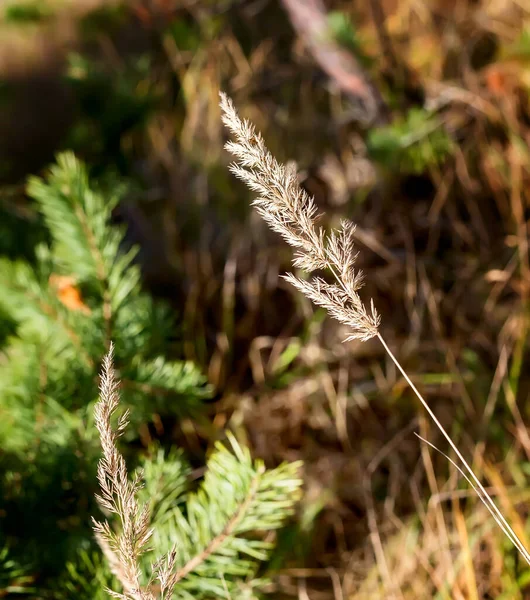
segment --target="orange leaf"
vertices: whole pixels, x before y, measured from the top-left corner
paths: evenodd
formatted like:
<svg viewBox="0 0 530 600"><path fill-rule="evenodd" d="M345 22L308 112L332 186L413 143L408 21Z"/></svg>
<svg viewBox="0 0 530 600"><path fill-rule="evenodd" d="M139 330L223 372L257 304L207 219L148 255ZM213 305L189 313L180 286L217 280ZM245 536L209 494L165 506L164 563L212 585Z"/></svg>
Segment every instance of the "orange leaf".
<svg viewBox="0 0 530 600"><path fill-rule="evenodd" d="M90 309L83 301L79 289L75 286L76 281L74 277L70 276L64 276L52 274L49 280L50 286L56 289L58 299L69 309L75 311L79 311L85 314L90 314Z"/></svg>

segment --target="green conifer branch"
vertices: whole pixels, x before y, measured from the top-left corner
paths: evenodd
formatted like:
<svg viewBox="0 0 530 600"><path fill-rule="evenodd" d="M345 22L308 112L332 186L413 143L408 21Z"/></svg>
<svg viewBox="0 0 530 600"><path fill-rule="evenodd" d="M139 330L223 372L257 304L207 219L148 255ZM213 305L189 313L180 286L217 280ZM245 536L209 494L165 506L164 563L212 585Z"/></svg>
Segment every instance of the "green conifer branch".
<svg viewBox="0 0 530 600"><path fill-rule="evenodd" d="M124 593L112 592L113 597L146 600L168 598L213 598L226 597L240 587L247 577L253 586L259 583L256 572L260 562L267 560L273 547L260 533L278 529L292 513L300 494L299 463L285 464L268 471L262 462L253 460L248 450L241 447L232 435L228 434L231 451L218 442L208 462L205 477L197 492L188 492L186 502L179 502L180 489L173 502L166 501L156 511L156 520L151 517L153 507L143 502L139 476L128 478L124 459L117 449L118 438L124 433L128 420L128 412L120 417L113 426L113 417L119 406L118 384L113 366L113 347L105 359L100 388L100 399L96 407L96 422L104 452L97 471L102 491L98 499L104 511L116 514L121 527L113 529L108 521L95 521L95 533L112 571L124 587ZM147 543L153 550L146 554Z"/></svg>

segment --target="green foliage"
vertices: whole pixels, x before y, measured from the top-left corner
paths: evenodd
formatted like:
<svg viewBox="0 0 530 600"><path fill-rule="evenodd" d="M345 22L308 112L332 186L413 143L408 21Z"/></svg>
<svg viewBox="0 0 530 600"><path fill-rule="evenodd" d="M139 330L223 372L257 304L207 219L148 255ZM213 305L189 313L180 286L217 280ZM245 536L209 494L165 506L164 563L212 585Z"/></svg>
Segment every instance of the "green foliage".
<svg viewBox="0 0 530 600"><path fill-rule="evenodd" d="M191 470L180 451L166 452L154 449L141 462L144 486L140 493L140 502L148 504L154 533L151 543L151 549L143 564L143 580L149 579L154 561L175 548L177 552L176 571L181 573L172 598L177 599L256 597L257 591L267 583L267 577L260 574L263 561L267 561L275 547L270 532L280 527L293 512L301 490L297 463L285 464L273 470L266 470L261 462L252 460L249 451L242 448L230 435L231 451L219 443L207 463L206 474L198 489L194 491L190 478ZM71 598L103 600L105 587L119 592L120 586L110 573L108 564L96 553L81 548L75 557L67 562L65 572L49 597L64 600Z"/></svg>
<svg viewBox="0 0 530 600"><path fill-rule="evenodd" d="M142 398L154 392L159 411L189 414L207 394L202 376L188 363L171 361L160 355L166 343L159 331L171 331L172 325L168 311L154 304L141 290L139 268L133 263L137 249L124 251L124 230L109 225L112 211L124 187L117 185L105 194L89 184L85 167L70 154L61 154L46 180L33 177L28 182L28 192L36 201L52 236L52 245L37 248L37 265L3 259L0 271L0 308L17 326L17 334L4 351L9 360L0 368L0 388L10 392L7 396L30 402L37 395L53 399L70 410L85 407L96 397L97 383L94 373L110 339L115 340L119 351L117 358L126 396L130 389L128 402L140 404ZM142 420L147 415L137 410ZM46 365L45 373L40 367Z"/></svg>
<svg viewBox="0 0 530 600"><path fill-rule="evenodd" d="M253 460L248 450L241 447L229 433L230 450L221 443L217 444L206 465L206 476L194 492L189 476L190 470L181 453L173 452L166 455L160 449L143 461L141 466L145 486L140 492L139 500L149 505L153 535L150 541L151 549L143 561L144 581L150 580L153 564L174 551L177 555L173 571L178 576L172 599L227 598L254 597L257 590L267 582L267 578L257 572L262 569L262 562L268 560L275 546L271 531L278 529L293 512L300 495L301 481L298 476L299 463L285 464L268 471L262 462ZM101 564L93 570L99 580L104 580L107 566ZM116 585L112 589L117 592L120 587Z"/></svg>
<svg viewBox="0 0 530 600"><path fill-rule="evenodd" d="M9 540L13 553L34 560L37 569L52 576L55 570L63 569L67 559L91 540L90 515L94 513L93 496L96 487L95 470L100 448L92 422L93 405L98 395L98 368L111 338L119 344L116 364L123 382L123 396L139 423L148 423L155 412L159 418L196 414L209 391L204 378L193 365L168 355L169 338L176 329L167 307L156 303L141 289L139 268L135 263L136 249L127 249L124 230L111 224L112 212L125 188L118 180L105 190L89 180L85 166L70 153L61 154L45 179L31 177L26 190L36 203L49 232L51 243L37 246L34 263L0 257L0 313L4 335L0 339L0 454L0 535ZM53 545L54 552L41 551Z"/></svg>
<svg viewBox="0 0 530 600"><path fill-rule="evenodd" d="M106 591L117 584L99 551L80 549L73 560L69 560L66 564L64 573L58 580L53 589L48 592L43 592L43 597L57 600L69 600L76 598L89 600L108 600L109 596Z"/></svg>
<svg viewBox="0 0 530 600"><path fill-rule="evenodd" d="M31 587L33 580L30 567L26 565L24 566L19 563L10 556L9 548L6 546L0 549L0 597L11 595L28 594L33 593L34 589Z"/></svg>
<svg viewBox="0 0 530 600"><path fill-rule="evenodd" d="M353 23L348 15L341 11L331 11L327 17L328 27L332 36L338 43L357 57L365 67L369 67L373 62L364 52L357 32Z"/></svg>
<svg viewBox="0 0 530 600"><path fill-rule="evenodd" d="M156 414L159 419L198 415L202 402L210 394L204 378L192 364L166 355L174 325L167 309L142 292L139 267L135 264L136 248L128 249L123 228L111 225L112 211L127 188L118 179L101 186L90 180L85 166L70 153L60 154L45 178L30 177L26 192L35 201L51 241L37 245L33 263L0 256L0 312L5 332L1 346L0 378L0 534L9 542L14 559L0 553L0 584L12 594L34 582L28 573L45 573L31 593L40 598L95 600L106 598L105 588L120 589L95 545L90 529L90 515L95 515L96 465L100 452L92 415L98 389L97 371L111 339L116 342L116 366L122 385L121 394L135 421L144 425ZM232 452L219 444L208 462L205 479L196 490L183 452L152 447L140 458L128 444L128 451L142 470L145 484L139 499L149 506L154 546L144 565L146 578L151 570L149 561L177 547L177 568L182 573L173 598L255 597L254 590L266 581L257 574L273 549L270 531L278 528L293 511L300 489L296 463L268 471L231 438ZM17 556L32 562L31 570L20 568ZM137 430L133 426L127 434L129 442L137 440Z"/></svg>
<svg viewBox="0 0 530 600"><path fill-rule="evenodd" d="M128 16L125 2L103 2L100 6L96 6L82 18L79 25L80 33L85 39L91 39L95 38L103 32L111 34L115 32L122 25L126 22Z"/></svg>
<svg viewBox="0 0 530 600"><path fill-rule="evenodd" d="M143 458L140 465L143 476L144 486L141 490L139 499L142 504L148 504L152 523L155 524L162 523L168 513L176 506L182 503L189 486L189 478L191 474L191 469L180 450L172 449L169 453L165 453L161 448L153 449L151 455Z"/></svg>
<svg viewBox="0 0 530 600"><path fill-rule="evenodd" d="M183 502L189 487L189 478L191 470L184 458L182 452L174 449L166 453L160 448L153 448L139 460L143 476L144 486L140 492L140 501L149 505L152 525L159 530L162 536L167 529L166 522L171 511ZM85 541L78 549L70 554L66 562L64 571L52 588L43 591L43 597L58 600L69 600L73 598L84 600L105 600L109 597L106 589L119 589L119 584L110 572L109 566L103 557L101 551ZM97 511L94 506L92 515Z"/></svg>
<svg viewBox="0 0 530 600"><path fill-rule="evenodd" d="M6 22L18 25L25 24L38 23L50 17L53 13L43 0L32 2L19 2L10 4L5 8L4 15Z"/></svg>
<svg viewBox="0 0 530 600"><path fill-rule="evenodd" d="M168 27L166 33L167 35L171 36L179 50L188 51L197 51L201 44L201 31L196 23L189 23L182 19L178 19L171 22Z"/></svg>
<svg viewBox="0 0 530 600"><path fill-rule="evenodd" d="M296 463L286 464L272 470L266 470L261 461L253 461L248 450L243 448L230 436L232 452L219 443L208 461L206 475L198 490L188 495L185 504L175 506L157 517L153 541L154 555L159 556L175 548L177 552L176 569L181 575L173 597L187 600L202 598L237 598L245 587L250 589L263 585L264 581L256 576L260 562L268 559L275 544L263 539L263 533L278 529L292 512L300 493L301 482L297 474L300 465Z"/></svg>
<svg viewBox="0 0 530 600"><path fill-rule="evenodd" d="M110 156L118 167L124 169L126 163L122 149L123 137L144 125L157 102L157 93L153 82L150 77L152 65L150 55L130 56L123 68L115 72L101 62L73 52L69 57L69 64L66 78L79 104L80 114L69 134L67 142L68 147L77 150L90 157L92 166L101 167L97 162L104 156L107 162Z"/></svg>
<svg viewBox="0 0 530 600"><path fill-rule="evenodd" d="M510 59L518 59L524 61L528 61L530 58L530 26L526 25L520 32L517 38L507 47L503 53L504 57Z"/></svg>
<svg viewBox="0 0 530 600"><path fill-rule="evenodd" d="M368 135L368 149L371 157L385 167L407 173L420 174L432 166L442 163L452 153L454 145L453 141L439 120L429 112L422 109L413 108L407 114L403 120L398 120L387 126L376 128L370 131Z"/></svg>

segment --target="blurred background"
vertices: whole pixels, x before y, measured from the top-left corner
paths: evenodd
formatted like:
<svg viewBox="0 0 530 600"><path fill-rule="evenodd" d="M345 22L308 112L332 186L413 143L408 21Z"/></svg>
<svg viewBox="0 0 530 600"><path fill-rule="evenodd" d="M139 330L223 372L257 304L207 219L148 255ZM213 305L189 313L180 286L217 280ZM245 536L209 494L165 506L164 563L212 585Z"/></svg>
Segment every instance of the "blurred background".
<svg viewBox="0 0 530 600"><path fill-rule="evenodd" d="M190 417L165 404L142 404L130 443L132 454L155 442L181 447L199 475L212 442L230 427L268 466L303 459L304 494L295 519L281 535L268 591L275 597L307 600L388 598L513 599L530 597L530 574L452 465L413 435L416 431L445 452L446 446L377 341L341 343L348 333L293 290L278 276L290 269L291 251L251 210L249 192L229 173L218 101L219 90L229 93L241 114L254 122L279 160L297 162L301 183L314 197L328 226L348 217L357 223L358 263L366 274L365 298L373 297L382 318L382 333L413 380L481 476L527 546L529 539L530 461L528 352L530 269L528 238L530 163L530 3L526 0L39 0L2 0L0 7L0 248L5 276L0 275L0 386L15 371L7 350L25 317L10 315L10 264L38 265L44 259L35 249L49 237L44 219L26 185L29 175L42 176L60 151L73 150L95 182L125 189L112 211L112 222L123 229L127 248L137 244L142 294L165 304L172 320L163 345L170 357L193 363L201 409ZM0 596L80 598L68 560L91 539L89 516L96 484L92 461L84 471L62 455L42 465L29 441L14 442L21 427L35 428L27 414L2 424L0 530L5 542ZM70 312L90 311L90 291L64 276L47 280L48 290ZM14 409L0 400L2 419Z"/></svg>

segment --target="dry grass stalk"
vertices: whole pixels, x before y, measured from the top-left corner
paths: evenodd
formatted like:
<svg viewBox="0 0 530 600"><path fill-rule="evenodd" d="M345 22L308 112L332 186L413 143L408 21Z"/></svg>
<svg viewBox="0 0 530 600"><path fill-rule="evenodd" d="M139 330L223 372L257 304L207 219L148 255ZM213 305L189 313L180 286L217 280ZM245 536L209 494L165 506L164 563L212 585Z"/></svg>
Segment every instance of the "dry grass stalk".
<svg viewBox="0 0 530 600"><path fill-rule="evenodd" d="M174 572L176 553L171 551L152 566L152 578L144 588L140 582L141 573L140 559L148 550L148 544L153 532L149 525L148 506L140 506L137 500L137 493L142 486L142 473L137 473L133 479L129 480L125 460L116 447L117 441L128 425L128 410L119 418L116 427L112 426L112 418L119 405L118 383L115 377L113 365L113 344L104 359L100 383L100 399L95 408L95 423L99 433L103 454L98 465L98 477L101 493L95 497L103 510L117 515L121 523L120 532L113 531L107 521L100 522L93 519L95 535L113 573L123 586L124 594L117 593L111 590L107 590L112 597L128 600L150 600L171 598L176 581ZM153 581L158 580L159 595L155 596Z"/></svg>
<svg viewBox="0 0 530 600"><path fill-rule="evenodd" d="M316 225L317 211L313 200L298 184L296 170L279 163L268 150L262 137L247 120L240 119L231 100L221 92L220 104L223 114L223 121L235 137L235 141L229 141L225 147L236 157L236 162L230 166L230 170L260 196L253 202L259 213L274 231L278 232L296 251L293 265L309 274L318 269L328 269L333 275L335 282L331 284L318 276L306 281L289 274L284 277L316 304L325 308L333 317L351 328L351 333L346 341L353 339L367 340L376 336L456 455L461 466L454 464L467 480L501 529L530 565L530 554L494 502L432 410L413 383L379 332L380 318L371 299L369 310L365 305L358 294L363 282L362 272L354 270L356 255L353 251L355 227L350 223L343 221L340 231L328 233Z"/></svg>

